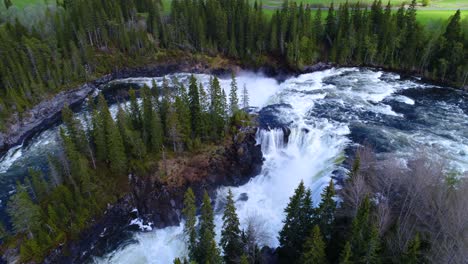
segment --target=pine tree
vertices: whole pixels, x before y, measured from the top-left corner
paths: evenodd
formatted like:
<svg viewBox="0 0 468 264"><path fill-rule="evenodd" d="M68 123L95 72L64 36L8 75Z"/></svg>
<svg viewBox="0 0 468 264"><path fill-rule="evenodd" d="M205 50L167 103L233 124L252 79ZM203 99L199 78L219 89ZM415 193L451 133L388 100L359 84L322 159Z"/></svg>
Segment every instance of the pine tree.
<svg viewBox="0 0 468 264"><path fill-rule="evenodd" d="M299 261L301 254L301 249L308 234L311 221L313 218L310 197L310 191L307 192L302 181L301 182L290 199L290 201L285 209L286 219L283 221L284 225L279 234L280 247L279 252L280 260L287 262L292 260Z"/></svg>
<svg viewBox="0 0 468 264"><path fill-rule="evenodd" d="M343 249L340 254L339 263L340 264L351 264L353 263L351 259L352 259L352 252L351 245L349 241L347 241Z"/></svg>
<svg viewBox="0 0 468 264"><path fill-rule="evenodd" d="M196 259L198 263L221 263L221 258L219 250L216 245L214 227L215 229L214 220L214 216L213 209L211 205L211 200L207 192L205 191L202 204L201 211L200 222L199 237L199 241L197 249L197 259Z"/></svg>
<svg viewBox="0 0 468 264"><path fill-rule="evenodd" d="M303 252L301 258L301 262L299 263L308 264L323 263L323 264L327 263L326 255L325 251L326 245L322 237L319 226L315 225L313 229L311 234L309 235L305 241Z"/></svg>
<svg viewBox="0 0 468 264"><path fill-rule="evenodd" d="M189 97L189 105L191 116L191 126L194 137L201 137L202 135L202 129L203 127L201 113L200 99L199 90L197 85L197 81L193 74L192 74L190 78L189 91L188 95Z"/></svg>
<svg viewBox="0 0 468 264"><path fill-rule="evenodd" d="M242 251L241 231L239 227L240 223L237 215L232 193L229 189L226 204L223 216L223 228L221 234L221 242L220 242L224 252L224 257L225 263L238 263L243 252Z"/></svg>
<svg viewBox="0 0 468 264"><path fill-rule="evenodd" d="M129 92L130 102L129 113L130 119L132 123L133 129L140 130L142 127L142 116L139 104L136 97L136 93L134 89L130 89Z"/></svg>
<svg viewBox="0 0 468 264"><path fill-rule="evenodd" d="M421 249L421 245L420 240L418 232L410 242L406 250L403 255L402 263L412 264L416 264L423 263L422 258Z"/></svg>
<svg viewBox="0 0 468 264"><path fill-rule="evenodd" d="M229 97L229 102L230 114L233 115L234 115L234 113L238 111L239 107L239 105L237 91L237 89L238 91L236 78L233 72L231 76L232 79L231 83L231 87Z"/></svg>
<svg viewBox="0 0 468 264"><path fill-rule="evenodd" d="M242 103L242 108L245 109L249 107L249 97L247 88L246 84L244 84L242 92L242 98L241 105Z"/></svg>
<svg viewBox="0 0 468 264"><path fill-rule="evenodd" d="M104 131L104 135L106 156L106 160L109 164L110 169L113 174L120 175L126 172L127 166L126 158L122 138L110 113L109 109L105 100L102 94L98 98L99 123L103 125Z"/></svg>
<svg viewBox="0 0 468 264"><path fill-rule="evenodd" d="M16 190L17 191L10 199L7 205L7 210L8 214L11 218L13 229L16 234L27 233L29 238L33 238L33 232L37 230L41 223L41 214L40 207L34 203L31 199L24 186L18 184Z"/></svg>
<svg viewBox="0 0 468 264"><path fill-rule="evenodd" d="M189 104L190 106L189 98L185 89L184 85L180 84L179 86L179 90L178 94L175 99L175 107L178 114L179 121L180 127L180 131L182 139L186 146L191 147L191 138L192 134L191 121L191 114Z"/></svg>
<svg viewBox="0 0 468 264"><path fill-rule="evenodd" d="M182 212L185 218L184 232L188 240L189 257L191 260L195 260L197 255L197 242L196 219L196 213L195 196L191 188L189 187L186 192L184 198L184 208Z"/></svg>
<svg viewBox="0 0 468 264"><path fill-rule="evenodd" d="M210 112L210 119L211 125L212 139L217 140L223 135L224 128L225 124L225 110L224 104L225 98L223 95L223 91L220 85L218 78L214 77L211 81L210 90L211 103Z"/></svg>
<svg viewBox="0 0 468 264"><path fill-rule="evenodd" d="M38 201L40 201L45 198L48 192L48 188L47 183L44 179L42 173L29 167L28 171L31 178L32 187L36 196Z"/></svg>
<svg viewBox="0 0 468 264"><path fill-rule="evenodd" d="M336 204L335 200L333 198L335 195L335 191L334 187L333 180L330 180L329 184L326 188L321 194L322 198L321 202L318 206L317 212L318 224L320 228L326 241L330 241L332 234L333 225L335 220L335 216Z"/></svg>
<svg viewBox="0 0 468 264"><path fill-rule="evenodd" d="M372 263L376 263L380 262L379 256L380 244L380 240L377 229L373 223L370 216L371 204L369 197L366 197L362 202L358 210L357 214L352 223L351 228L351 234L350 239L351 247L353 254L353 261L359 262Z"/></svg>

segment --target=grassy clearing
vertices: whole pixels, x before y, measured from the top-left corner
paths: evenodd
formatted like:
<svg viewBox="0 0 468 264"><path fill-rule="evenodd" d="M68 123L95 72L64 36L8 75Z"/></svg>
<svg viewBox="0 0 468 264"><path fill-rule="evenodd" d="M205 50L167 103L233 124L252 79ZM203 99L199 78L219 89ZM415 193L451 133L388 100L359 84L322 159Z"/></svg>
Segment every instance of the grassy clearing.
<svg viewBox="0 0 468 264"><path fill-rule="evenodd" d="M424 8L420 7L418 10L418 19L422 24L426 25L433 21L437 22L446 20L455 13L456 9L461 8L468 8L468 0L431 0L429 6ZM350 0L302 0L304 1L297 0L297 2L301 2L305 4L310 4L315 6L319 6L321 5L325 7L322 11L322 15L325 19L327 13L326 9L332 2L336 5L347 2L352 3L356 1ZM264 11L269 18L272 15L276 9L281 7L283 0L263 0L264 7ZM13 4L20 8L23 8L28 5L33 4L40 4L46 2L43 0L12 0ZM172 0L162 0L164 13L169 13ZM404 3L409 3L411 0L391 0L391 5L398 6ZM462 10L462 19L468 19L468 10ZM358 2L365 4L371 4L374 0L361 0ZM445 8L450 10L432 10L435 8ZM48 0L49 3L56 2L52 0ZM386 5L386 0L381 1ZM315 13L316 9L311 12ZM249 0L253 2L256 0Z"/></svg>
<svg viewBox="0 0 468 264"><path fill-rule="evenodd" d="M431 22L436 22L445 21L455 14L456 10L418 10L417 13L417 18L420 23L424 25L426 25L430 23ZM468 19L468 10L462 10L461 12L461 16L462 20L464 19Z"/></svg>
<svg viewBox="0 0 468 264"><path fill-rule="evenodd" d="M23 8L28 5L35 4L43 4L44 2L44 0L12 0L13 5L14 5L20 8ZM55 3L55 1L48 1L51 3Z"/></svg>

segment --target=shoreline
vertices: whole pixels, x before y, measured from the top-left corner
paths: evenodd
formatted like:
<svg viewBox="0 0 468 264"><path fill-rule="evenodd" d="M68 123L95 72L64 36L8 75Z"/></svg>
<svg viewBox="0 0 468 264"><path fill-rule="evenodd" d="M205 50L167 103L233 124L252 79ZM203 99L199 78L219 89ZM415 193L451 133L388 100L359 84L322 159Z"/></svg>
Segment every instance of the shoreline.
<svg viewBox="0 0 468 264"><path fill-rule="evenodd" d="M262 66L254 66L242 65L234 61L227 59L228 64L223 66L215 66L205 61L192 58L192 60L178 60L171 62L157 62L153 64L133 68L129 67L120 69L83 84L75 89L60 92L52 98L41 102L32 108L26 111L24 117L15 123L10 124L7 132L0 132L0 158L4 155L12 148L22 144L33 137L37 133L41 132L54 123L60 121L60 116L62 108L67 105L73 108L81 104L89 94L98 89L103 85L117 79L137 77L158 77L176 72L203 73L218 75L228 74L233 71L249 70L262 73L269 77L273 77L280 82L291 76L296 76L302 74L325 70L335 67L362 67L397 73L404 78L421 78L417 80L439 86L446 86L455 89L459 89L463 91L468 91L468 85L456 88L453 84L447 81L436 80L425 76L415 71L399 69L377 65L367 65L339 64L328 62L321 62L311 65L305 66L301 69L294 69L280 62L272 63L267 63Z"/></svg>

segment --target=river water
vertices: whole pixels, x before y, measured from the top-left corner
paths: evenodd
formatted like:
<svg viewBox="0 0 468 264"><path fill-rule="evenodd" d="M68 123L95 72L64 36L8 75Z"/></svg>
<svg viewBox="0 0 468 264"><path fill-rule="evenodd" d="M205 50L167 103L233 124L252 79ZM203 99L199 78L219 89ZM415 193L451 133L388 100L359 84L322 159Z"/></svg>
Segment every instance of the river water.
<svg viewBox="0 0 468 264"><path fill-rule="evenodd" d="M406 160L419 151L425 151L436 157L448 160L448 170L468 173L468 94L454 89L425 84L415 79L401 79L398 74L363 68L338 68L292 77L279 84L275 79L247 72L241 73L238 77L239 88L246 84L250 97L250 105L255 106L258 113L261 127L257 133L257 142L261 147L265 160L261 173L242 186L232 188L242 227L252 222L262 231L261 244L273 247L278 246L278 233L282 226L283 212L295 188L301 180L312 190L315 204L319 201L321 191L332 177L344 175L345 169L341 164L346 156L347 150L365 142L372 145L380 157L391 154ZM172 263L173 258L187 255L183 239L183 222L179 226L131 233L130 238L111 246L106 254L94 257L90 262L99 263ZM28 166L46 167L45 154L57 152L57 127L53 127L35 136L27 143L9 151L0 161L0 192L1 206L5 205L4 199L14 190L14 180L21 178ZM222 226L221 213L228 187L222 187L217 190L215 205L215 220L218 237ZM110 86L151 84L152 78L135 78L111 82ZM229 77L221 79L221 85L229 95ZM197 75L198 80L208 87L209 75ZM182 82L188 82L188 74L173 74ZM282 127L289 127L290 133L286 141ZM162 78L155 78L156 82L161 83ZM84 116L85 110L80 110L80 116Z"/></svg>

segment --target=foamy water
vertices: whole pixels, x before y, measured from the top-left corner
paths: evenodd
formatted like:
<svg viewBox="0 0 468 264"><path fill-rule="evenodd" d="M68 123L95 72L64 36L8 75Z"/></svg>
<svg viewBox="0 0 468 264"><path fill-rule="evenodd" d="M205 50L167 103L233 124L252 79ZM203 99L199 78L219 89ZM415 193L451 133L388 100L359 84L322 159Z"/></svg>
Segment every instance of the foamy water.
<svg viewBox="0 0 468 264"><path fill-rule="evenodd" d="M287 142L284 141L284 130L264 125L257 133L257 142L261 147L265 160L261 173L242 186L231 187L242 227L246 226L249 219L256 219L264 229L261 244L273 247L278 246L278 232L282 227L283 211L295 189L301 180L312 190L314 203L318 202L322 190L336 170L344 170L339 162L343 160L345 149L352 145L367 141L374 145L377 152L399 155L403 159L411 158L415 151L425 147L432 154L449 160L451 169L461 172L468 172L468 95L447 88L435 87L410 80L403 80L396 74L357 68L340 68L300 75L279 83L274 79L248 72L242 72L237 78L239 96L245 83L249 93L250 105L261 109L267 106L273 110L277 127L288 127L290 133ZM135 232L132 242L127 241L103 256L94 256L92 263L172 263L173 258L186 256L182 223L177 226L143 232ZM28 143L11 150L0 159L0 179L2 185L3 201L14 184L14 178L22 176L16 170L30 166L43 166L44 157L57 150L57 126L37 135ZM113 84L130 83L137 85L150 84L154 80L158 85L162 85L162 78L133 78L113 82ZM216 211L221 213L228 187L220 187L214 200ZM187 86L190 74L179 73L167 76L168 81L175 77ZM196 74L197 81L207 89L209 85L210 75ZM231 78L220 78L220 84L228 96ZM219 238L222 223L220 213L215 215L216 230ZM114 116L118 107L112 104L111 111ZM79 118L84 121L85 112L79 112ZM149 229L136 219L133 223Z"/></svg>
<svg viewBox="0 0 468 264"><path fill-rule="evenodd" d="M254 106L262 107L270 105L276 108L278 120L288 124L290 131L288 142L284 142L284 131L280 129L260 129L257 133L257 142L261 147L265 160L261 173L242 186L237 187L219 187L215 199L216 209L215 221L218 242L220 238L222 222L221 208L229 188L232 190L242 228L246 227L247 221L254 218L264 226L262 245L277 247L279 243L277 238L285 216L283 211L295 189L301 180L312 190L314 203L318 203L322 189L327 185L334 171L341 168L339 162L343 158L345 148L353 143L350 138L357 134L360 125L387 135L389 145L400 138L398 152L404 157L415 151L421 146L432 147L436 145L441 156L451 157L455 168L464 172L468 167L468 158L463 153L468 145L468 131L454 131L451 138L444 138L429 129L440 129L433 127L416 131L395 128L394 124L400 120L405 122L405 113L395 111L387 101L413 107L417 102L413 99L399 93L407 89L422 88L426 86L409 81L399 81L399 75L355 68L335 69L301 75L279 84L270 79L256 76L253 80L251 74L238 77L239 87L246 82ZM130 263L165 263L171 263L174 258L186 256L186 249L184 244L183 223L177 227L170 227L147 233L139 233L135 235L136 243L124 246L104 256L94 258L95 263ZM462 127L466 113L458 111L459 116L454 117ZM230 80L221 80L222 85L228 95ZM196 75L201 82L206 83L210 76ZM247 200L238 198L248 196ZM447 120L441 116L440 121Z"/></svg>

